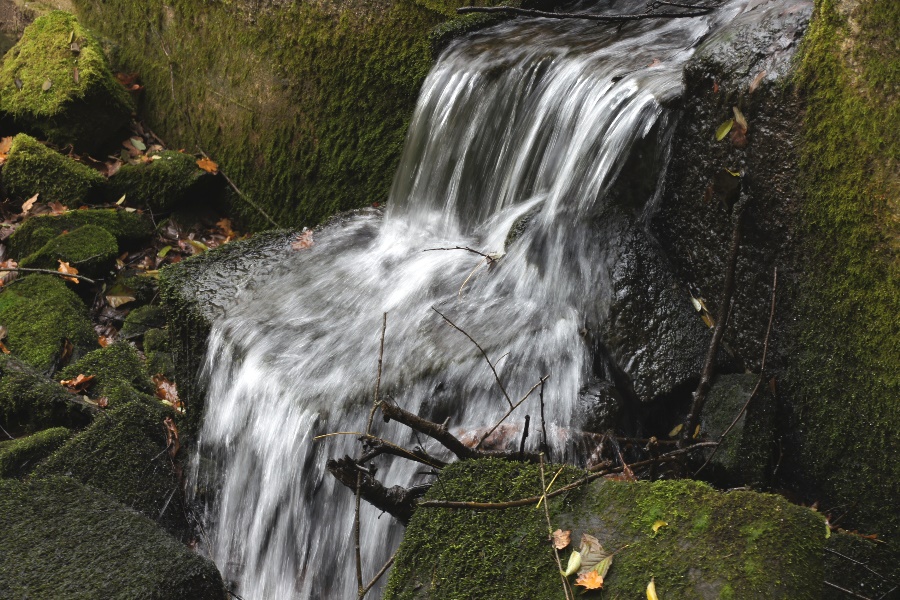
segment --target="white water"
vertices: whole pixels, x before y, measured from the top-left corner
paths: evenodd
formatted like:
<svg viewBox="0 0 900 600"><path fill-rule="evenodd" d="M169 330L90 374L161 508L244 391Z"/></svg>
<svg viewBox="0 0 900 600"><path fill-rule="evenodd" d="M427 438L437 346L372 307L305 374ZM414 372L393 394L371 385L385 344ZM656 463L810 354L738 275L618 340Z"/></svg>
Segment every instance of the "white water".
<svg viewBox="0 0 900 600"><path fill-rule="evenodd" d="M598 233L609 190L635 142L650 135L664 141L673 121L660 104L681 92L681 68L699 41L717 25L740 11L736 3L710 17L629 24L621 28L568 21L515 21L458 43L443 53L423 86L385 216L371 211L317 233L312 249L286 253L280 268L240 294L211 334L206 370L210 394L191 482L210 491L204 548L245 600L356 597L352 538L353 496L323 469L327 458L360 453L354 436L339 436L313 443L315 434L364 429L375 380L382 312L388 312L383 388L401 407L464 429L493 424L507 406L478 350L429 308L434 305L474 336L494 359L511 397L518 399L543 375L550 375L545 392L551 444L561 447L555 427L571 425L580 390L594 374L594 357L582 333L606 318L610 241ZM392 552L403 532L390 518L365 505L362 516L364 577L367 581ZM378 478L388 485L430 482L418 464L379 458ZM422 251L450 245L506 254L497 264L468 278L482 258L466 251ZM408 432L376 420L375 433L408 446L418 443ZM529 226L509 248L503 246L512 224L528 213ZM539 408L536 394L516 412L536 422ZM441 453L435 444L425 442L429 452Z"/></svg>

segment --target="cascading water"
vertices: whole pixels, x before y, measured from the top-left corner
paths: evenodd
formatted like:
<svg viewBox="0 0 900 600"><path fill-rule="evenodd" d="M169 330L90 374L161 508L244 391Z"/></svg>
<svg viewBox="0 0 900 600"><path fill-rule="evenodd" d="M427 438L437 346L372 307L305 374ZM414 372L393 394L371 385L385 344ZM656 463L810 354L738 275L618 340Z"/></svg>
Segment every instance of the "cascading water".
<svg viewBox="0 0 900 600"><path fill-rule="evenodd" d="M359 453L355 436L336 436L313 442L316 434L364 430L376 374L382 313L388 312L382 387L401 407L462 429L491 426L508 406L478 350L430 309L436 306L478 340L494 360L511 398L518 399L544 375L550 375L544 391L550 443L560 445L557 426L572 425L580 389L595 375L593 351L584 334L604 319L609 305L610 245L617 242L599 233L610 190L636 141L656 135L663 147L672 120L661 104L681 93L681 68L701 38L742 9L735 2L713 14L698 18L628 23L621 28L574 21L520 20L504 24L456 43L443 53L424 84L385 215L367 211L316 233L314 246L287 254L277 269L253 282L233 302L211 333L206 369L210 390L191 487L209 490L204 548L245 600L300 598L351 598L356 596L352 543L353 495L324 471L327 458ZM369 506L362 507L364 579L368 580L398 543L403 530ZM380 461L378 476L386 485L428 482L413 462ZM408 430L376 421L377 434L410 447L420 442ZM472 275L482 258L466 251L423 251L463 245L503 257ZM538 411L536 395L517 411L518 417Z"/></svg>

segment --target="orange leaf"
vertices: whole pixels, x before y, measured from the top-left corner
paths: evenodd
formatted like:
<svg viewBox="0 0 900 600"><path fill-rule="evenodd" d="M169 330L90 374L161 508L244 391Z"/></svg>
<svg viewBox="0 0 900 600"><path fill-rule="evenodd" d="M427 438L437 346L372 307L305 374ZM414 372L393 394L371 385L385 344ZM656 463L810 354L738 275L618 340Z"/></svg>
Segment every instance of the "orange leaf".
<svg viewBox="0 0 900 600"><path fill-rule="evenodd" d="M214 174L218 173L218 164L206 157L204 157L196 161L199 168L207 172Z"/></svg>
<svg viewBox="0 0 900 600"><path fill-rule="evenodd" d="M97 400L97 403L98 407L103 408L107 408L109 403L108 397L104 396Z"/></svg>
<svg viewBox="0 0 900 600"><path fill-rule="evenodd" d="M588 589L600 589L603 585L603 577L599 575L596 571L592 570L579 576L576 580L576 585L582 586Z"/></svg>
<svg viewBox="0 0 900 600"><path fill-rule="evenodd" d="M67 380L61 380L60 384L74 392L80 392L85 390L92 385L95 378L93 375L87 376L80 374L75 378Z"/></svg>
<svg viewBox="0 0 900 600"><path fill-rule="evenodd" d="M295 241L291 245L292 250L301 250L310 248L314 245L313 238L313 232L309 229L305 228L298 236Z"/></svg>
<svg viewBox="0 0 900 600"><path fill-rule="evenodd" d="M553 546L557 549L563 549L567 547L571 541L571 531L563 531L560 529L558 529L552 534L553 538Z"/></svg>
<svg viewBox="0 0 900 600"><path fill-rule="evenodd" d="M108 336L99 336L98 339L98 344L103 348L105 348L115 341L114 340L113 338Z"/></svg>
<svg viewBox="0 0 900 600"><path fill-rule="evenodd" d="M62 203L58 202L51 202L47 204L50 209L53 215L60 215L65 213L69 210Z"/></svg>
<svg viewBox="0 0 900 600"><path fill-rule="evenodd" d="M58 272L68 275L77 275L78 273L77 268L70 266L69 263L58 259L59 265ZM78 284L79 280L74 277L62 277L66 280Z"/></svg>
<svg viewBox="0 0 900 600"><path fill-rule="evenodd" d="M180 412L183 412L184 408L183 404L179 398L176 386L161 374L152 376L152 380L156 386L156 396L165 403L171 406Z"/></svg>
<svg viewBox="0 0 900 600"><path fill-rule="evenodd" d="M167 446L170 457L174 458L177 454L180 448L179 432L175 423L171 417L165 417L164 421L164 425L166 429L167 442Z"/></svg>
<svg viewBox="0 0 900 600"><path fill-rule="evenodd" d="M8 354L12 353L10 351L2 341L0 341L0 352L1 350L4 354Z"/></svg>

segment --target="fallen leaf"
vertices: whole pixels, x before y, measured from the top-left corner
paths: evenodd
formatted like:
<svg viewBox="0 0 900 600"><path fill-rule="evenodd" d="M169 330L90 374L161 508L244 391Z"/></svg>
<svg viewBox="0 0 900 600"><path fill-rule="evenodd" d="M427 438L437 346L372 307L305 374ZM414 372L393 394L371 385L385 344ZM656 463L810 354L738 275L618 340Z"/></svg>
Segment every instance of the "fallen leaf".
<svg viewBox="0 0 900 600"><path fill-rule="evenodd" d="M696 427L692 437L696 440L699 436L701 431L701 426L699 423Z"/></svg>
<svg viewBox="0 0 900 600"><path fill-rule="evenodd" d="M654 534L655 534L663 527L667 527L668 523L664 521L660 520L656 520L653 524L651 528Z"/></svg>
<svg viewBox="0 0 900 600"><path fill-rule="evenodd" d="M39 194L36 194L30 198L23 203L22 208L22 215L26 217L37 201Z"/></svg>
<svg viewBox="0 0 900 600"><path fill-rule="evenodd" d="M97 402L98 407L103 408L107 408L109 403L108 397L104 396L98 399Z"/></svg>
<svg viewBox="0 0 900 600"><path fill-rule="evenodd" d="M651 577L651 581L648 585L646 590L647 600L659 600L657 593L656 594L655 579Z"/></svg>
<svg viewBox="0 0 900 600"><path fill-rule="evenodd" d="M746 133L749 129L749 125L741 111L735 106L733 106L734 120L735 124L739 126Z"/></svg>
<svg viewBox="0 0 900 600"><path fill-rule="evenodd" d="M5 354L9 354L11 353L10 351L2 341L0 341L0 351Z"/></svg>
<svg viewBox="0 0 900 600"><path fill-rule="evenodd" d="M683 423L680 423L677 425L669 432L668 437L673 438L677 436L682 431L683 427Z"/></svg>
<svg viewBox="0 0 900 600"><path fill-rule="evenodd" d="M103 348L105 348L114 342L114 338L107 336L98 336L98 344Z"/></svg>
<svg viewBox="0 0 900 600"><path fill-rule="evenodd" d="M227 218L223 218L216 222L216 225L225 236L228 240L232 239L237 236L236 232L233 230L231 221Z"/></svg>
<svg viewBox="0 0 900 600"><path fill-rule="evenodd" d="M599 589L603 587L603 577L593 570L586 573L579 575L575 582L576 585L582 586L588 589Z"/></svg>
<svg viewBox="0 0 900 600"><path fill-rule="evenodd" d="M593 569L605 559L611 555L605 551L597 538L586 533L582 535L580 551L581 555L581 567L578 573L585 573Z"/></svg>
<svg viewBox="0 0 900 600"><path fill-rule="evenodd" d="M60 366L68 364L74 352L74 346L70 340L67 337L63 342L63 346L61 354L58 362Z"/></svg>
<svg viewBox="0 0 900 600"><path fill-rule="evenodd" d="M200 253L208 251L210 249L205 244L197 240L191 239L187 240L191 247L197 251L194 253Z"/></svg>
<svg viewBox="0 0 900 600"><path fill-rule="evenodd" d="M126 195L128 194L123 194L121 198L116 201L116 205L121 206L122 206L126 198Z"/></svg>
<svg viewBox="0 0 900 600"><path fill-rule="evenodd" d="M217 163L206 157L197 160L196 163L199 168L207 172L214 174L218 173L218 167Z"/></svg>
<svg viewBox="0 0 900 600"><path fill-rule="evenodd" d="M151 378L156 387L156 396L165 403L171 406L180 412L183 412L183 404L179 398L176 385L161 374L156 374Z"/></svg>
<svg viewBox="0 0 900 600"><path fill-rule="evenodd" d="M49 202L47 206L51 209L51 215L61 215L69 211L68 210L67 207L61 203L57 201L53 202Z"/></svg>
<svg viewBox="0 0 900 600"><path fill-rule="evenodd" d="M724 170L734 177L741 177L741 173L738 171L731 171L730 169L724 168Z"/></svg>
<svg viewBox="0 0 900 600"><path fill-rule="evenodd" d="M53 85L51 80L50 79L46 79L42 85L42 91L49 91Z"/></svg>
<svg viewBox="0 0 900 600"><path fill-rule="evenodd" d="M302 231L291 245L292 250L301 250L310 248L314 245L313 238L313 231L304 227L303 231Z"/></svg>
<svg viewBox="0 0 900 600"><path fill-rule="evenodd" d="M708 312L704 312L700 315L703 321L709 328L713 328L715 326L715 322L712 316Z"/></svg>
<svg viewBox="0 0 900 600"><path fill-rule="evenodd" d="M59 383L71 391L76 392L80 392L84 391L91 386L95 378L93 375L89 376L85 376L84 374L80 374L76 377L68 380L61 380Z"/></svg>
<svg viewBox="0 0 900 600"><path fill-rule="evenodd" d="M754 78L749 85L749 93L752 94L756 90L767 74L767 70L763 70L757 74Z"/></svg>
<svg viewBox="0 0 900 600"><path fill-rule="evenodd" d="M79 71L77 67L73 67L73 79L74 83L79 84L80 82L80 76Z"/></svg>
<svg viewBox="0 0 900 600"><path fill-rule="evenodd" d="M574 549L569 558L566 570L563 575L567 577L579 571L581 564L582 560L581 553Z"/></svg>
<svg viewBox="0 0 900 600"><path fill-rule="evenodd" d="M64 274L69 275L77 275L78 273L77 268L70 266L69 263L58 259L59 265L57 271ZM79 279L74 277L64 277L62 278L75 284L79 284Z"/></svg>
<svg viewBox="0 0 900 600"><path fill-rule="evenodd" d="M0 325L0 341L1 341L7 337L8 333L8 331L6 327L2 325Z"/></svg>
<svg viewBox="0 0 900 600"><path fill-rule="evenodd" d="M19 275L18 271L13 270L11 271L0 271L0 287L17 279ZM18 264L15 260L9 259L4 261L0 262L0 268L5 269L17 269Z"/></svg>
<svg viewBox="0 0 900 600"><path fill-rule="evenodd" d="M167 254L172 250L172 246L171 245L167 245L162 248L161 248L157 254L157 257L161 259L166 257Z"/></svg>
<svg viewBox="0 0 900 600"><path fill-rule="evenodd" d="M11 136L0 139L0 158L4 162L11 147L13 137Z"/></svg>
<svg viewBox="0 0 900 600"><path fill-rule="evenodd" d="M142 152L146 151L146 146L144 142L140 138L136 137L129 138L129 140L132 146L136 149Z"/></svg>
<svg viewBox="0 0 900 600"><path fill-rule="evenodd" d="M571 531L563 531L560 529L558 529L552 534L553 538L553 547L559 550L563 549L569 545L571 541Z"/></svg>
<svg viewBox="0 0 900 600"><path fill-rule="evenodd" d="M730 119L723 123L717 128L716 133L716 141L720 141L724 139L726 135L730 132L734 124L734 119Z"/></svg>
<svg viewBox="0 0 900 600"><path fill-rule="evenodd" d="M179 432L175 423L171 417L165 417L163 422L166 429L167 445L168 452L171 458L175 458L180 448Z"/></svg>
<svg viewBox="0 0 900 600"><path fill-rule="evenodd" d="M719 85L715 80L713 83L713 90L714 94L718 94L719 90Z"/></svg>

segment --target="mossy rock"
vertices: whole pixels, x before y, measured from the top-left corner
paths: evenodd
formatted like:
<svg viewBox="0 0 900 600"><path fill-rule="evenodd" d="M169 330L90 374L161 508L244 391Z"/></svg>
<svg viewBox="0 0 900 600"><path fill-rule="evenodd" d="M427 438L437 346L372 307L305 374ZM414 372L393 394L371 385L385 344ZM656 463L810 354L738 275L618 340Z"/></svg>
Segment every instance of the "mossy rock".
<svg viewBox="0 0 900 600"><path fill-rule="evenodd" d="M59 215L42 215L29 218L8 238L7 243L13 257L25 257L37 251L53 238L65 231L72 231L86 225L101 227L114 236L121 251L136 249L147 243L154 234L154 226L148 217L139 213L113 209L89 209L72 211Z"/></svg>
<svg viewBox="0 0 900 600"><path fill-rule="evenodd" d="M105 492L120 502L144 514L178 537L185 538L189 533L181 487L166 451L167 443L163 420L168 416L175 417L174 413L150 396L135 393L130 387L123 388L133 395L132 401L119 402L117 407L98 413L91 425L71 439L36 469L33 476L65 475Z"/></svg>
<svg viewBox="0 0 900 600"><path fill-rule="evenodd" d="M175 378L175 365L173 356L170 350L168 329L150 329L144 334L143 343L144 352L147 359L147 371L153 374L161 374L170 379Z"/></svg>
<svg viewBox="0 0 900 600"><path fill-rule="evenodd" d="M57 374L60 379L73 378L80 374L95 376L94 384L88 391L92 397L108 396L121 386L129 386L138 392L152 394L154 389L144 365L135 348L129 342L118 342L107 347L92 351L76 362L70 365ZM122 395L120 391L113 396ZM109 398L112 403L115 398Z"/></svg>
<svg viewBox="0 0 900 600"><path fill-rule="evenodd" d="M78 21L74 15L59 11L54 11L34 21L24 30L21 40L5 55L0 70L0 110L13 118L21 125L40 134L58 146L68 145L96 147L127 123L134 108L126 91L114 78L99 43Z"/></svg>
<svg viewBox="0 0 900 600"><path fill-rule="evenodd" d="M82 406L71 401L71 396L58 382L49 380L12 356L0 354L0 424L9 431L27 433L58 425L75 426L86 425L90 420L90 415Z"/></svg>
<svg viewBox="0 0 900 600"><path fill-rule="evenodd" d="M60 260L77 269L80 275L95 278L99 278L107 274L114 263L118 252L118 247L115 237L104 229L94 225L85 225L67 233L62 234L50 240L39 250L21 260L18 266L29 268L40 268L56 270Z"/></svg>
<svg viewBox="0 0 900 600"><path fill-rule="evenodd" d="M114 599L179 600L225 600L226 595L221 577L213 563L190 550L156 526L152 520L140 515L101 492L84 486L63 476L25 482L12 480L0 481L0 520L4 525L3 551L0 555L0 598L64 598L74 600Z"/></svg>
<svg viewBox="0 0 900 600"><path fill-rule="evenodd" d="M0 443L0 478L20 478L31 472L38 463L56 450L71 436L71 432L63 427L57 427L38 432L25 437Z"/></svg>
<svg viewBox="0 0 900 600"><path fill-rule="evenodd" d="M584 533L596 536L607 551L617 552L601 592L585 592L585 597L642 598L652 577L661 599L773 598L819 600L821 596L826 525L820 514L791 504L781 497L751 492L721 493L702 483L688 480L628 483L600 479L565 496L550 500L551 527L571 530L575 541ZM480 598L495 600L515 600L562 597L561 584L543 513L532 505L501 510L417 508L405 533L384 596L385 600ZM541 479L538 465L492 460L462 461L444 469L426 499L495 502L540 495ZM578 476L573 468L561 476L564 482ZM652 526L658 520L668 523L654 534ZM564 565L571 549L561 552Z"/></svg>
<svg viewBox="0 0 900 600"><path fill-rule="evenodd" d="M894 600L900 596L898 587L898 567L894 556L883 540L873 540L854 533L834 531L827 542L825 557L826 581L855 593L859 597L875 599ZM826 585L824 598L835 598L851 597Z"/></svg>
<svg viewBox="0 0 900 600"><path fill-rule="evenodd" d="M70 357L77 360L86 352L97 347L97 337L90 322L87 309L79 297L70 289L60 277L48 275L29 275L1 288L0 294L0 323L8 329L7 347L21 360L42 373L51 374L57 369L67 341L74 346Z"/></svg>
<svg viewBox="0 0 900 600"><path fill-rule="evenodd" d="M165 310L159 306L149 305L136 308L128 314L119 333L120 337L127 339L132 339L141 337L150 329L163 327L166 323L166 319Z"/></svg>
<svg viewBox="0 0 900 600"><path fill-rule="evenodd" d="M2 170L2 182L8 194L22 201L38 193L40 202L60 202L66 206L76 208L98 199L102 189L106 184L105 178L95 170L47 147L34 138L24 134L17 134L14 139Z"/></svg>
<svg viewBox="0 0 900 600"><path fill-rule="evenodd" d="M119 196L126 195L126 205L148 208L155 213L172 211L189 200L193 196L202 195L211 184L212 177L198 167L196 159L188 154L172 151L163 151L153 156L151 162L134 165L128 164L122 166L109 182L114 193Z"/></svg>

